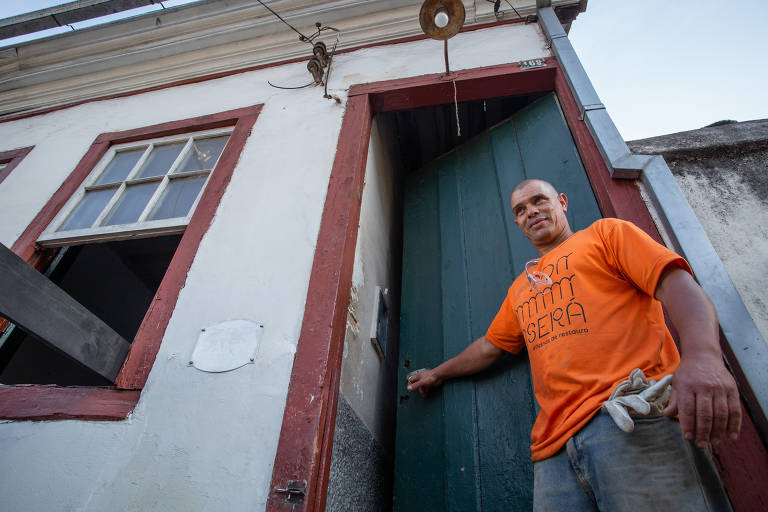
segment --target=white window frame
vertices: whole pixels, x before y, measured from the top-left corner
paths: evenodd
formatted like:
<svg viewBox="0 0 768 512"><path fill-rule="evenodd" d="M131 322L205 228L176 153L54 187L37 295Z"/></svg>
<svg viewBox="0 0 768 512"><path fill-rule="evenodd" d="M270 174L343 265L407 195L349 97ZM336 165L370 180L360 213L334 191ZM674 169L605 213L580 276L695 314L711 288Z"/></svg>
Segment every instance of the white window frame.
<svg viewBox="0 0 768 512"><path fill-rule="evenodd" d="M111 146L78 189L71 197L37 240L38 244L48 248L89 243L168 235L182 233L186 228L203 194L213 171L225 149L226 145L211 169L173 174L175 169L183 162L195 140L224 135L231 135L234 127L225 127L216 129L184 133L172 136L153 138ZM91 227L64 231L57 231L79 205L86 192L110 188L114 188L114 183L95 185L117 152L145 148L144 152L128 174L122 181L110 200L94 221ZM171 174L176 179L207 175L206 179L185 217L151 220L147 220L168 186ZM161 181L136 222L128 224L108 225L100 225L111 213L122 196L127 186L155 181ZM167 172L161 177L133 178L141 169L155 146L181 141L187 141Z"/></svg>

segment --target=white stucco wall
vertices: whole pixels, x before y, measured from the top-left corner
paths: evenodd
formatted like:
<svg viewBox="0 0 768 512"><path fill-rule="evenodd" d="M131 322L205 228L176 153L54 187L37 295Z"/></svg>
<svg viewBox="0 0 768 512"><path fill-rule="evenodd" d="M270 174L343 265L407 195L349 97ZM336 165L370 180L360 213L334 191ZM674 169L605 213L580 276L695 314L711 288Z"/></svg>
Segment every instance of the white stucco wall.
<svg viewBox="0 0 768 512"><path fill-rule="evenodd" d="M0 151L34 145L34 149L0 186L0 242L10 247L72 170L99 133L130 129L263 103L264 107L243 152L211 226L200 245L140 401L130 418L121 422L5 422L0 425L0 492L3 510L46 511L71 510L101 511L106 510L261 510L266 502L293 357L298 339L317 234L345 105L323 99L321 89L282 90L269 87L267 80L280 85L304 84L308 78L305 63L297 63L116 99L99 101L17 121L0 123ZM428 40L360 50L336 56L329 91L345 99L345 90L352 84L443 72L442 42ZM537 25L515 24L460 34L451 40L451 68L457 70L551 55ZM266 326L256 362L229 373L205 374L186 365L200 329L233 318L255 319Z"/></svg>

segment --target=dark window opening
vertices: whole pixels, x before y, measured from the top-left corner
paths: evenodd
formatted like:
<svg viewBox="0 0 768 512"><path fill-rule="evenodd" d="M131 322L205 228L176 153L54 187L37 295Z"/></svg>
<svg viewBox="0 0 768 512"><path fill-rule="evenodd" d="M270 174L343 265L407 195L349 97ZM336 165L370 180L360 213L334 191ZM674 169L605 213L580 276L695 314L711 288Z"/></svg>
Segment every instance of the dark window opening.
<svg viewBox="0 0 768 512"><path fill-rule="evenodd" d="M97 316L130 343L133 339L156 292L180 241L181 235L158 237L66 247L47 272L48 278ZM70 358L51 346L33 337L20 328L10 325L0 337L0 384L55 384L65 386L111 386L110 382Z"/></svg>

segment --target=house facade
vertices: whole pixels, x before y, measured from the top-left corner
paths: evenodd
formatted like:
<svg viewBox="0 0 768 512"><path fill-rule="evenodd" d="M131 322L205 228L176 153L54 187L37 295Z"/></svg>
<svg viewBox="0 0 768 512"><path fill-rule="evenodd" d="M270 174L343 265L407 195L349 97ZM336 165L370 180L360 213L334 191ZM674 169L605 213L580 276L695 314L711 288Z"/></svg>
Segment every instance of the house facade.
<svg viewBox="0 0 768 512"><path fill-rule="evenodd" d="M19 324L3 323L0 382L1 495L8 510L386 510L418 506L419 473L449 474L455 466L474 479L494 479L479 463L482 441L462 448L460 425L446 426L439 445L419 441L418 427L402 423L415 403L403 391L404 374L432 363L400 339L421 335L413 316L428 315L431 301L410 310L440 264L419 258L422 240L442 239L452 211L469 212L485 198L444 208L446 181L434 181L435 196L420 192L451 158L472 162L488 153L495 173L486 191L473 188L475 170L461 168L454 194L468 200L476 193L504 196L504 158L520 158L522 176L568 176L568 193L591 205L578 222L609 215L630 220L686 256L719 310L726 354L741 387L748 418L742 439L715 452L733 508L744 511L768 501L750 476L766 469L766 342L663 158L631 153L613 125L568 42L566 29L587 3L571 0L500 3L463 1L464 27L446 43L426 37L419 22L421 2L401 0L279 0L264 5L244 0L210 0L0 49L0 243L15 254L3 256L9 270L21 260L57 284L51 291L21 271L14 287L4 290L3 314ZM437 510L462 509L458 495L482 502L483 494L460 476L434 496L424 495ZM463 402L473 388L453 388L431 417L450 417L454 403L481 410L484 402ZM440 329L457 335L458 345L443 346L446 356L484 324L483 314ZM535 406L523 387L521 398L509 406L522 433ZM527 483L529 462L516 451L509 462ZM526 367L516 359L501 379L526 379ZM455 309L481 311L473 291ZM515 489L517 503L530 503L530 484ZM521 271L514 242L508 272ZM498 290L488 288L485 301L498 304ZM62 290L81 306L71 305L54 290ZM449 217L428 217L443 207Z"/></svg>

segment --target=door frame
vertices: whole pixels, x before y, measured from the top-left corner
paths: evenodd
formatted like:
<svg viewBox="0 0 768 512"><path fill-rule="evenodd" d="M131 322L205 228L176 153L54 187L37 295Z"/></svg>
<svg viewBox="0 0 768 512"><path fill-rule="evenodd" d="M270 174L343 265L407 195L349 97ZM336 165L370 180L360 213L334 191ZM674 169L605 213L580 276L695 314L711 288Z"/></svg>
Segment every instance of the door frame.
<svg viewBox="0 0 768 512"><path fill-rule="evenodd" d="M372 118L376 113L436 105L506 96L542 92L555 92L603 216L631 220L659 242L663 243L635 181L613 179L584 121L562 70L554 57L550 57L538 68L523 70L515 63L458 71L448 74L434 74L352 86L349 92L324 206L307 295L304 315L290 381L267 505L268 511L324 511L326 498L335 426L345 329ZM285 491L294 488L293 494Z"/></svg>

